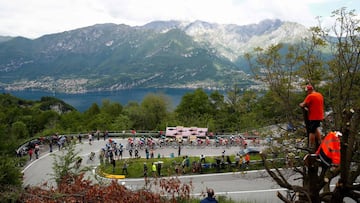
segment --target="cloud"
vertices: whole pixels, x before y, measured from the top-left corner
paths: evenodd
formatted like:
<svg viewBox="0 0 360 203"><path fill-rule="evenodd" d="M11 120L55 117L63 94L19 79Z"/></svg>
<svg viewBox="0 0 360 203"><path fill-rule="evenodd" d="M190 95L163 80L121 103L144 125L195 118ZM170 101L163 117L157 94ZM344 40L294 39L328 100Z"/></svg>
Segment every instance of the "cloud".
<svg viewBox="0 0 360 203"><path fill-rule="evenodd" d="M135 0L129 1L125 0L117 1L113 0L111 1L106 1L104 4L110 14L116 19L121 18L135 22L138 22L143 24L155 20L189 20L187 21L201 20L210 22L244 24L258 22L267 18L281 18L296 19L295 14L301 14L302 18L307 17L312 17L308 11L308 7L292 1L274 0L276 1L254 0L241 0L236 1L232 0L224 0L220 1L216 0L184 0L180 1L162 0L151 0L153 1Z"/></svg>
<svg viewBox="0 0 360 203"><path fill-rule="evenodd" d="M340 7L340 5L355 5L354 1L326 0L303 0L299 1L293 0L221 0L118 0L10 0L0 0L0 35L21 36L33 38L46 34L60 32L101 23L110 23L134 25L143 25L155 20L180 20L189 21L200 20L213 23L228 24L236 24L241 25L253 23L258 23L260 20L277 18L283 20L297 22L307 26L315 25L316 21L315 17L324 13L323 8L330 9L328 5L335 5ZM332 10L327 12L329 16Z"/></svg>

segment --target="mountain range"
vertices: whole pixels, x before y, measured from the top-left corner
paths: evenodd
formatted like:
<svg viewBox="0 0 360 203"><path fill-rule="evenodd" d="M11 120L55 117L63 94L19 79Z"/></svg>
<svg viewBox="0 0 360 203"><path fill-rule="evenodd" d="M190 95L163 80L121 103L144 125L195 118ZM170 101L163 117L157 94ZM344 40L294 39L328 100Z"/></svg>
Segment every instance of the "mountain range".
<svg viewBox="0 0 360 203"><path fill-rule="evenodd" d="M243 55L257 47L264 47L281 42L286 43L296 43L310 34L307 28L297 23L274 20L265 20L257 24L244 25L226 24L217 24L200 21L189 22L177 21L155 21L142 26L130 26L122 24L100 24L59 33L45 35L35 39L29 39L22 37L0 37L0 89L13 90L35 89L73 93L96 91L113 91L121 89L138 88L186 88L227 89L236 84L246 88L254 84L249 74L249 69L244 60Z"/></svg>

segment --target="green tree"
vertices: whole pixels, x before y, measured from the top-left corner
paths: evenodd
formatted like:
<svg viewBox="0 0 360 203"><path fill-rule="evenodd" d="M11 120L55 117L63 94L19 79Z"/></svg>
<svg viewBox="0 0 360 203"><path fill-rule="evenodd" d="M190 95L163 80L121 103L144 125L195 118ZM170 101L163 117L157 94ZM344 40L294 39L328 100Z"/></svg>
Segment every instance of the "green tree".
<svg viewBox="0 0 360 203"><path fill-rule="evenodd" d="M12 158L14 157L10 157L7 155L1 154L0 157L0 194L1 202L16 202L18 198L21 194L22 174L19 167L17 167L18 163L19 160Z"/></svg>
<svg viewBox="0 0 360 203"><path fill-rule="evenodd" d="M227 108L227 104L225 100L225 96L218 91L215 91L210 94L209 98L211 105L211 107L214 111L212 119L208 121L208 125L209 131L215 132L224 131L228 129L228 118L227 120L228 115Z"/></svg>
<svg viewBox="0 0 360 203"><path fill-rule="evenodd" d="M98 105L95 103L94 102L86 112L85 110L85 115L89 117L96 115L100 113L100 109Z"/></svg>
<svg viewBox="0 0 360 203"><path fill-rule="evenodd" d="M177 114L177 119L185 126L207 126L207 123L214 113L214 109L212 109L212 105L208 96L205 91L201 89L197 89L192 93L187 93L183 96L181 101L179 105L176 107L175 111Z"/></svg>
<svg viewBox="0 0 360 203"><path fill-rule="evenodd" d="M132 120L130 120L128 116L122 114L115 118L114 122L111 124L109 129L111 129L117 131L127 130L132 128L133 124Z"/></svg>
<svg viewBox="0 0 360 203"><path fill-rule="evenodd" d="M239 102L239 107L240 113L242 116L240 118L240 129L238 130L247 129L253 129L262 126L263 122L262 114L259 115L259 111L261 114L262 110L262 109L259 108L258 101L259 99L256 92L252 91L245 91L242 96Z"/></svg>
<svg viewBox="0 0 360 203"><path fill-rule="evenodd" d="M109 129L113 122L114 122L115 118L107 114L103 113L100 113L92 117L92 119L88 121L87 125L86 125L88 130L93 131L95 131L99 129Z"/></svg>
<svg viewBox="0 0 360 203"><path fill-rule="evenodd" d="M131 129L145 129L146 124L145 123L146 115L142 108L141 107L137 102L128 102L124 109L124 113L132 122L133 126L131 126Z"/></svg>
<svg viewBox="0 0 360 203"><path fill-rule="evenodd" d="M18 139L24 139L28 138L29 134L28 130L26 126L26 124L21 121L16 121L18 122L14 122L11 127L11 135L16 135Z"/></svg>
<svg viewBox="0 0 360 203"><path fill-rule="evenodd" d="M17 166L17 160L12 157L6 157L2 155L0 161L0 171L2 172L0 176L0 185L2 186L9 185L20 186L22 182L22 175L20 171L16 166Z"/></svg>
<svg viewBox="0 0 360 203"><path fill-rule="evenodd" d="M122 112L123 106L121 104L114 102L113 103L108 100L104 100L102 101L101 112L104 113L105 113L113 117L115 117L119 116Z"/></svg>
<svg viewBox="0 0 360 203"><path fill-rule="evenodd" d="M60 119L60 114L54 111L48 110L46 111L37 112L39 113L35 116L34 117L37 126L36 130L37 128L36 132L39 132L46 128L48 129L55 128L56 128Z"/></svg>
<svg viewBox="0 0 360 203"><path fill-rule="evenodd" d="M146 117L144 120L144 125L145 123L144 129L151 129L149 130L157 129L161 129L161 127L164 129L167 126L161 126L164 122L167 118L168 111L170 103L170 99L164 95L162 94L149 94L144 97L144 98L141 104L141 108L142 108L144 112Z"/></svg>
<svg viewBox="0 0 360 203"><path fill-rule="evenodd" d="M64 130L62 131L69 132L78 132L86 130L88 128L84 127L87 125L83 121L88 119L84 119L85 116L81 113L77 111L72 111L61 115L59 123L59 127Z"/></svg>
<svg viewBox="0 0 360 203"><path fill-rule="evenodd" d="M221 111L216 117L216 119L222 121L222 126L216 131L220 131L221 133L226 132L239 131L241 127L241 117L243 116L241 113L240 106L239 101L240 103L242 93L242 89L238 85L234 85L233 88L228 91L226 96L225 99L224 105Z"/></svg>

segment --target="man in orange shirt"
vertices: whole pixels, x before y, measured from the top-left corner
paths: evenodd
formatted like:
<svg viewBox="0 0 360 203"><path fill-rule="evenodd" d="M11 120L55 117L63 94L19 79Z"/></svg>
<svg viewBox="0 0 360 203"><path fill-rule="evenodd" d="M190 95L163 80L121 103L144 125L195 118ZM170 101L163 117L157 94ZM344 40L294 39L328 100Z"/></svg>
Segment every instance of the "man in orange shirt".
<svg viewBox="0 0 360 203"><path fill-rule="evenodd" d="M303 102L298 105L303 108L307 107L308 111L308 118L309 122L307 128L307 129L309 133L309 147L313 152L317 149L321 142L321 133L319 129L321 123L324 118L324 100L322 94L314 90L313 86L307 84L306 88L307 92L307 96Z"/></svg>

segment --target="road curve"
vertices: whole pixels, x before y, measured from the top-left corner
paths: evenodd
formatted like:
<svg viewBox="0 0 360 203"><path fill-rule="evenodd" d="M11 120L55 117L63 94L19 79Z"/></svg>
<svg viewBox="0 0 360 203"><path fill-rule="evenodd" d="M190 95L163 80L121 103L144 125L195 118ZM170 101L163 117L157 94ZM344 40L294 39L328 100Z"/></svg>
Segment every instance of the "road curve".
<svg viewBox="0 0 360 203"><path fill-rule="evenodd" d="M248 200L252 202L258 202L271 203L279 202L279 200L276 196L276 191L284 191L277 184L273 182L266 172L262 171L250 171L244 174L238 172L234 173L223 173L196 175L186 176L188 175L178 176L185 183L192 181L193 187L192 195L198 196L209 187L214 189L217 195L225 195L235 200ZM52 168L53 158L51 154L59 155L64 152L56 149L51 153L45 152L40 155L39 159L31 161L23 170L24 176L24 185L38 186L46 182L51 186L55 183L52 179ZM220 156L225 149L225 155L229 155L234 154L239 151L239 147L225 148L189 148L183 147L181 151L181 156L187 155L192 156L202 154L206 156ZM85 142L76 145L76 149L83 158L83 163L89 166L95 166L99 164L99 160L97 159L93 162L87 162L90 152L96 152L97 156L101 148L104 147L107 141L101 140L96 140L90 145L84 140ZM140 188L144 186L144 179L132 179L127 178L118 181L124 182L127 186L135 188ZM164 148L155 150L155 155L159 154L162 156L170 156L171 152L177 155L178 151L177 148ZM123 139L113 139L118 143L126 144L127 140ZM140 150L140 156L145 158L145 152ZM94 179L94 175L89 173L87 177ZM127 158L128 154L126 151L123 156Z"/></svg>

